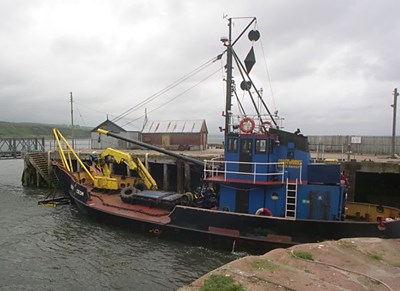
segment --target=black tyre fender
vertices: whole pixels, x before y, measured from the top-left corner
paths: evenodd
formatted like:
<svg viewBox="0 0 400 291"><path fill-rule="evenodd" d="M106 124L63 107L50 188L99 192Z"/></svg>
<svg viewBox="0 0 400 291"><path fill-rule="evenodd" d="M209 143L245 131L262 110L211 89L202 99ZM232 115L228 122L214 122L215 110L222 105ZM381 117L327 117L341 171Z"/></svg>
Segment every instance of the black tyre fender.
<svg viewBox="0 0 400 291"><path fill-rule="evenodd" d="M122 201L128 203L132 202L132 198L139 193L140 193L140 190L132 186L128 186L130 187L126 187L121 190L120 195Z"/></svg>
<svg viewBox="0 0 400 291"><path fill-rule="evenodd" d="M142 182L137 182L139 183L136 183L135 187L139 192L147 189L146 185Z"/></svg>

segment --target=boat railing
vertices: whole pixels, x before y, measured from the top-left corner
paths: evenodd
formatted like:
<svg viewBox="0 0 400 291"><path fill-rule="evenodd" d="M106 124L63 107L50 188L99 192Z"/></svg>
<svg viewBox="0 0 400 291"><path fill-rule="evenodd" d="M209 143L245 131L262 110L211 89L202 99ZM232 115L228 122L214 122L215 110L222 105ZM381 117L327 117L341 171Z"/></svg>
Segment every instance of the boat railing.
<svg viewBox="0 0 400 291"><path fill-rule="evenodd" d="M285 180L285 162L247 162L227 161L213 160L204 160L204 177L211 178L219 176L223 176L225 182L226 181L235 176L243 176L248 179L252 178L253 184L259 181L268 179L269 176L274 176L275 181L281 181L283 184ZM251 171L231 170L227 170L230 168L239 168L241 165L249 165L252 167ZM272 171L265 171L266 168L275 169Z"/></svg>

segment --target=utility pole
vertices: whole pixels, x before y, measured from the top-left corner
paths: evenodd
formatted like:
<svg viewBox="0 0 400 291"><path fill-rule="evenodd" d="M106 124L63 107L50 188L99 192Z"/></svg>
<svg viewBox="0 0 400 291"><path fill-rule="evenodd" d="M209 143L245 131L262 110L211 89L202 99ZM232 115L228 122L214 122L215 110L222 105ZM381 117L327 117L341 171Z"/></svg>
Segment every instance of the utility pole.
<svg viewBox="0 0 400 291"><path fill-rule="evenodd" d="M396 130L396 121L397 103L397 98L399 95L397 88L394 88L393 94L394 98L394 102L391 106L393 107L393 116L392 131L392 135L391 152L391 158L396 158L395 148Z"/></svg>
<svg viewBox="0 0 400 291"><path fill-rule="evenodd" d="M147 108L145 108L145 114L144 121L142 129L143 130L146 125L148 121Z"/></svg>
<svg viewBox="0 0 400 291"><path fill-rule="evenodd" d="M70 103L71 107L70 105L71 115L71 132L72 148L76 147L75 146L74 141L74 128L73 111L73 99L72 92L70 92Z"/></svg>

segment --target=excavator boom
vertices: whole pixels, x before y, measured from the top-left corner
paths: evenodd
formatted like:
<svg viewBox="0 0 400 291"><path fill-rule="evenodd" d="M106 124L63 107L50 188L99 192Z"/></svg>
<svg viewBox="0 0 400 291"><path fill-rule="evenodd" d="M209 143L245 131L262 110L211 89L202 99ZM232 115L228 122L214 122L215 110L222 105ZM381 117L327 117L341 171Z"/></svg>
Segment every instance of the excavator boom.
<svg viewBox="0 0 400 291"><path fill-rule="evenodd" d="M110 157L118 164L123 163L127 165L129 169L137 172L139 176L143 181L147 189L155 190L158 189L157 184L149 172L139 158L133 159L130 154L116 149L108 148L100 154L100 158L106 160ZM111 172L106 163L103 167L104 173L105 175L110 176Z"/></svg>
<svg viewBox="0 0 400 291"><path fill-rule="evenodd" d="M124 162L130 170L137 172L147 189L154 190L158 189L157 184L149 172L140 160L139 158L133 159L130 154L112 148L108 148L100 154L100 166L98 175L94 175L90 170L83 162L58 129L54 128L53 132L56 139L59 153L63 165L68 171L72 172L73 170L71 158L69 154L71 153L76 159L81 167L86 173L93 183L94 187L102 189L116 190L119 188L117 179L111 176L110 161L114 161L119 164ZM64 150L62 144L66 146L68 150Z"/></svg>

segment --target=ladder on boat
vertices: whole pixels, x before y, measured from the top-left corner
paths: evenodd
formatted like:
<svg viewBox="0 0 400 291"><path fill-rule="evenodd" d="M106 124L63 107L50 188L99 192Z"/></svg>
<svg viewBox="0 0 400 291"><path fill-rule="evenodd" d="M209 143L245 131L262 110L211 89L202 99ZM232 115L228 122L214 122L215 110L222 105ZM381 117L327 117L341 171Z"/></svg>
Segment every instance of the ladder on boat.
<svg viewBox="0 0 400 291"><path fill-rule="evenodd" d="M285 218L292 219L296 219L296 215L297 195L298 183L298 179L296 179L294 183L289 182L289 178L286 181L286 201L285 214Z"/></svg>

